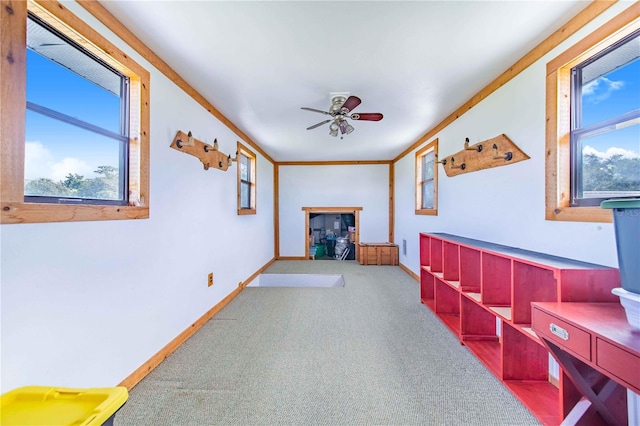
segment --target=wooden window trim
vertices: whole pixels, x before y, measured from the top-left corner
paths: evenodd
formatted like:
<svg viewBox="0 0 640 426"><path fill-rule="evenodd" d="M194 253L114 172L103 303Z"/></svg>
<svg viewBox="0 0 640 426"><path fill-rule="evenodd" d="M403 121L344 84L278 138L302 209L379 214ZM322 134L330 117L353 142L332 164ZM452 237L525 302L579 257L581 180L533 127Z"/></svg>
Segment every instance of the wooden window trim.
<svg viewBox="0 0 640 426"><path fill-rule="evenodd" d="M1 224L87 221L149 218L149 72L58 2L40 0L34 1L4 0L1 9L2 38L0 45L2 88L0 93L1 129L0 167L2 208ZM122 73L130 78L131 88L130 102L131 106L129 176L130 206L107 205L80 205L24 203L25 118L26 104L26 34L27 12L31 12L47 22Z"/></svg>
<svg viewBox="0 0 640 426"><path fill-rule="evenodd" d="M237 160L238 158L237 167L237 215L253 215L257 214L256 187L257 189L256 162L256 154L241 143L237 141ZM241 178L240 155L242 154L249 158L250 162L250 174L251 178L250 193L250 198L251 208L241 208Z"/></svg>
<svg viewBox="0 0 640 426"><path fill-rule="evenodd" d="M430 151L433 151L437 162L438 154L438 140L437 138L419 150L415 154L415 215L432 215L437 216L438 212L438 170L437 163L434 163L434 176L433 180L434 184L434 207L429 209L422 208L422 183L421 179L422 173L422 157Z"/></svg>
<svg viewBox="0 0 640 426"><path fill-rule="evenodd" d="M547 64L546 91L546 159L545 212L546 220L589 222L612 222L611 210L598 207L570 207L571 170L570 165L570 108L571 68L605 49L614 43L640 28L640 4L636 3L562 53Z"/></svg>

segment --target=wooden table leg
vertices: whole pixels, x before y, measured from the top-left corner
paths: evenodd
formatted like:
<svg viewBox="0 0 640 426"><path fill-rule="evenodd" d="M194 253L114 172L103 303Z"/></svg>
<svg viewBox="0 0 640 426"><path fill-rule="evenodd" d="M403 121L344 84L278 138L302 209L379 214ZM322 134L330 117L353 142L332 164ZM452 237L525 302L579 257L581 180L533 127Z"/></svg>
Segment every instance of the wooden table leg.
<svg viewBox="0 0 640 426"><path fill-rule="evenodd" d="M615 389L619 386L615 381L608 379L608 381L598 394L595 392L587 381L582 375L574 363L575 358L542 337L543 342L560 365L568 377L580 393L587 399L590 404L581 400L567 416L562 424L575 424L587 411L592 406L600 415L607 424L614 425L619 423L605 404L605 402Z"/></svg>

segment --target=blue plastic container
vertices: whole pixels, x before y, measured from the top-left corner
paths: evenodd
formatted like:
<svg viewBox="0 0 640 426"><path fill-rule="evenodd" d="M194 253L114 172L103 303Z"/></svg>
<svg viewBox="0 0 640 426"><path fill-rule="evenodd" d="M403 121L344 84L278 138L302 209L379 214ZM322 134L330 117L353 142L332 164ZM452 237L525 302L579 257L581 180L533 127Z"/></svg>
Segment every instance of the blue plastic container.
<svg viewBox="0 0 640 426"><path fill-rule="evenodd" d="M621 199L617 200L609 200L601 203L601 208L613 209L613 219L617 250L618 259L622 288L628 291L640 294L640 199Z"/></svg>

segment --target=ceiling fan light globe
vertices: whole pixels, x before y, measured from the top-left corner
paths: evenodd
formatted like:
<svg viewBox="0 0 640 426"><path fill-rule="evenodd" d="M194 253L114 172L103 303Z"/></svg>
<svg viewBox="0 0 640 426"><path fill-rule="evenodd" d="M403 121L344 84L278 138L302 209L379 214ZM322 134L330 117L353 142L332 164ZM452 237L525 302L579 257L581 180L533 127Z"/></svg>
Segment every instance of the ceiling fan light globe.
<svg viewBox="0 0 640 426"><path fill-rule="evenodd" d="M342 120L340 120L338 124L339 128L341 133L344 134L347 132L347 128L348 124L346 121Z"/></svg>
<svg viewBox="0 0 640 426"><path fill-rule="evenodd" d="M353 132L354 130L354 129L351 125L347 123L346 129L346 133L349 134Z"/></svg>
<svg viewBox="0 0 640 426"><path fill-rule="evenodd" d="M330 130L329 134L332 136L336 137L338 133L338 124L335 123L337 122L334 122L330 124Z"/></svg>

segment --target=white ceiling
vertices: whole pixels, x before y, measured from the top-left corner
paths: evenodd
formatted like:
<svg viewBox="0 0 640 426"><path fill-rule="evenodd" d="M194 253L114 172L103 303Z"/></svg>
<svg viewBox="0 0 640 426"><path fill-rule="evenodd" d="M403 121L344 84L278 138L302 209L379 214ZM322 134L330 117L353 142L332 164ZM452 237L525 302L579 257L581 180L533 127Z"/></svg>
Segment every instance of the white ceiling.
<svg viewBox="0 0 640 426"><path fill-rule="evenodd" d="M584 0L524 1L257 1L101 1L102 5L123 23L179 74L276 161L375 160L391 160L469 99L588 4ZM363 102L353 112L382 112L385 118L378 122L350 121L356 130L342 139L330 137L328 125L307 131L307 127L327 119L325 115L299 109L304 106L322 110L329 110L331 92L348 92L361 98Z"/></svg>

